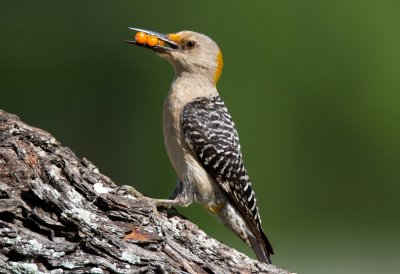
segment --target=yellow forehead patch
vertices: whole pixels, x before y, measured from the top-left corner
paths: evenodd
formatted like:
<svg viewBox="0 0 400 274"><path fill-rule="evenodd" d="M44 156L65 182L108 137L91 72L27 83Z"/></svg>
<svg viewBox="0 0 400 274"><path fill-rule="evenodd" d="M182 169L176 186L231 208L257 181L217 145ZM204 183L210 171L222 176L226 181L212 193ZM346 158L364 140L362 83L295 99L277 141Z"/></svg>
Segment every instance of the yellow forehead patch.
<svg viewBox="0 0 400 274"><path fill-rule="evenodd" d="M220 50L219 53L217 55L217 66L214 77L214 84L216 85L221 76L222 72L223 64L223 58L222 53Z"/></svg>
<svg viewBox="0 0 400 274"><path fill-rule="evenodd" d="M182 36L176 33L173 33L165 35L171 40L177 43L178 43L182 40Z"/></svg>

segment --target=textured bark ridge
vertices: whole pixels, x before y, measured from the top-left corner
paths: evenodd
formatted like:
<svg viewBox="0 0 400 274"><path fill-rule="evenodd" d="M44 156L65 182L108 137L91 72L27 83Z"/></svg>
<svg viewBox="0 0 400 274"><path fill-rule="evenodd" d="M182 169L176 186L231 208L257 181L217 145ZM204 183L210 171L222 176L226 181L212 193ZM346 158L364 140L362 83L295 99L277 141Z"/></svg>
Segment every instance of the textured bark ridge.
<svg viewBox="0 0 400 274"><path fill-rule="evenodd" d="M154 200L138 194L134 196L117 192L118 187L107 177L101 174L93 164L85 159L78 159L72 151L55 140L49 133L21 122L18 117L0 110L0 273L256 273L285 274L289 272L272 265L266 265L251 259L208 236L194 224L177 216L169 217L165 211L157 209Z"/></svg>

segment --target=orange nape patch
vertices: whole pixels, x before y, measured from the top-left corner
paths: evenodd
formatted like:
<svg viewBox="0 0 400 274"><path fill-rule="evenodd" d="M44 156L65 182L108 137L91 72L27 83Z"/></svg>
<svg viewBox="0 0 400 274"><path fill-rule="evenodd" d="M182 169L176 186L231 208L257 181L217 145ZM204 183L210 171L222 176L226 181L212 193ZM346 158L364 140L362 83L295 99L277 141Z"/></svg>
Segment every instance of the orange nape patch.
<svg viewBox="0 0 400 274"><path fill-rule="evenodd" d="M223 64L223 58L222 53L220 50L217 55L217 66L214 77L214 84L216 85L221 76L222 72Z"/></svg>

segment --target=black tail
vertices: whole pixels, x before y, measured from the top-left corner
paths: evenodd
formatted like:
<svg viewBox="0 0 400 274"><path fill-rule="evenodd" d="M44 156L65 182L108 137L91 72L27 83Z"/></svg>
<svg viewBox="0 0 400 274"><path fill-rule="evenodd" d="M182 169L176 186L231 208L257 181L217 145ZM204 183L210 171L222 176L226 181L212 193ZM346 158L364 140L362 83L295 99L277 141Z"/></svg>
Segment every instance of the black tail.
<svg viewBox="0 0 400 274"><path fill-rule="evenodd" d="M259 230L261 238L262 239L256 239L258 238L250 236L249 238L250 240L251 245L257 256L258 260L264 263L270 264L272 263L270 257L270 256L274 254L272 246L262 229Z"/></svg>

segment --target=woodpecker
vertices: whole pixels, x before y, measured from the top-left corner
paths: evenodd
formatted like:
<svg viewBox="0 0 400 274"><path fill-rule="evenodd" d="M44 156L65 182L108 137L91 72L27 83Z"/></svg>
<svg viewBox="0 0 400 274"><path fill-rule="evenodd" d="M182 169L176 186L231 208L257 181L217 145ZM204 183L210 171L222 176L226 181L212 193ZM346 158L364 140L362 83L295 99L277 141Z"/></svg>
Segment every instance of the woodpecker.
<svg viewBox="0 0 400 274"><path fill-rule="evenodd" d="M227 227L237 235L247 244L252 247L260 262L271 263L270 257L273 253L273 249L262 228L256 197L247 172L244 166L238 134L235 125L227 108L218 93L216 86L222 72L223 63L222 54L217 44L206 35L190 31L185 31L169 34L162 34L157 32L135 28L129 29L155 36L164 43L151 46L133 41L127 41L128 43L152 49L156 54L170 62L174 68L175 74L163 107L163 130L165 147L170 160L178 176L178 182L173 194L168 200L158 200L159 204L170 206L187 206L194 201L198 202L216 216Z"/></svg>

